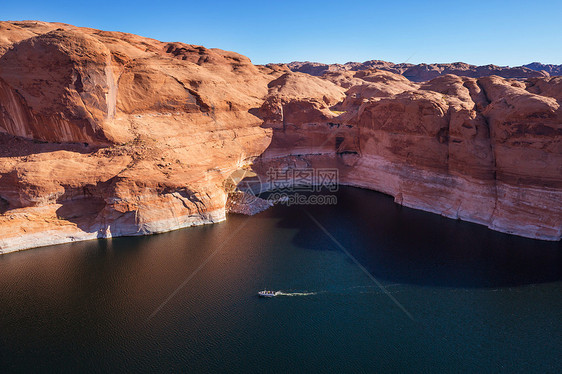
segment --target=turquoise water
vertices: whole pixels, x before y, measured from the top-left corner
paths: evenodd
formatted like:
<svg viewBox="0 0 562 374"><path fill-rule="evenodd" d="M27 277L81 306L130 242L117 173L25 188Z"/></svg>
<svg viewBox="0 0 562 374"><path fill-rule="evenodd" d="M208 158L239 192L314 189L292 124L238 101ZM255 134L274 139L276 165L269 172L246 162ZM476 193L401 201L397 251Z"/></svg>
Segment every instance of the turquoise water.
<svg viewBox="0 0 562 374"><path fill-rule="evenodd" d="M387 372L506 372L562 373L562 249L560 243L535 241L494 232L477 225L452 220L398 206L389 197L370 191L345 187L337 193L338 206L285 207L278 206L252 217L232 216L226 222L146 237L120 238L47 247L0 256L0 372L99 372L116 371L139 372ZM273 299L260 299L255 294L264 287L281 293ZM357 265L308 215L312 215L361 266Z"/></svg>

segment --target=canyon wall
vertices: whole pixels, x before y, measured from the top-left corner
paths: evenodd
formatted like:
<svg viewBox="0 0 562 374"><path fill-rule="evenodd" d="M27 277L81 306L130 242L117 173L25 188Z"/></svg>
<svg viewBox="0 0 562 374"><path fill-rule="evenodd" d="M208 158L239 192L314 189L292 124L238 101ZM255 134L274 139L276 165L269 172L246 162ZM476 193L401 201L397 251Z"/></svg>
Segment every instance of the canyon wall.
<svg viewBox="0 0 562 374"><path fill-rule="evenodd" d="M293 168L338 168L341 184L373 189L393 196L399 204L440 214L447 217L479 223L498 231L547 240L560 240L562 229L562 111L559 103L562 98L562 78L536 78L523 82L493 76L476 79L451 75L442 76L421 84L414 83L399 75L379 70L336 72L323 76L333 82L331 87L318 89L307 98L289 99L282 97L283 85L318 87L316 82L319 78L301 73L289 73L276 80L262 108L265 125L274 131L271 145L254 164L263 181L268 179L267 171L272 167L282 170ZM335 106L325 97L328 91L336 98L342 87L349 87L344 100Z"/></svg>
<svg viewBox="0 0 562 374"><path fill-rule="evenodd" d="M248 111L261 105L267 92L267 82L280 75L273 70L254 66L249 59L236 53L179 43L167 43L128 34L73 27L69 25L37 22L1 22L0 82L0 252L78 240L125 235L140 235L224 220L227 195L225 180L236 170L247 167L270 143L270 131L261 127L261 121Z"/></svg>
<svg viewBox="0 0 562 374"><path fill-rule="evenodd" d="M227 205L227 198L250 167L263 178L269 168L322 167L339 168L341 183L376 190L392 195L400 204L486 225L492 229L542 239L559 240L561 233L562 169L561 118L562 78L543 75L521 81L492 76L475 78L446 75L418 84L399 74L378 69L332 71L320 77L292 72L284 65L254 66L249 59L236 53L181 43L167 43L129 34L76 27L64 24L27 21L0 23L0 253L71 241L126 235L142 235L224 220L228 209L243 211L235 201Z"/></svg>

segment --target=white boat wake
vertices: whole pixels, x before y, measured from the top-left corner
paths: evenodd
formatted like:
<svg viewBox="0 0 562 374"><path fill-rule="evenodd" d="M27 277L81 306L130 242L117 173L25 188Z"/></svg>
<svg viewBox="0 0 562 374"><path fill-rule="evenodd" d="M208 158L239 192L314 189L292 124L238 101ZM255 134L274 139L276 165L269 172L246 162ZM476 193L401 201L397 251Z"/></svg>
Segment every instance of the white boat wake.
<svg viewBox="0 0 562 374"><path fill-rule="evenodd" d="M276 291L275 294L275 296L306 296L315 295L318 293L316 292L290 292Z"/></svg>
<svg viewBox="0 0 562 374"><path fill-rule="evenodd" d="M310 296L314 295L325 294L346 295L355 293L366 294L382 294L384 293L377 290L370 290L377 287L373 286L355 286L339 290L322 291L312 292L307 291L295 292L275 291L272 296L285 296L289 297L302 296ZM384 286L389 288L395 286L401 286L401 284L392 284ZM400 291L393 291L392 293L400 293ZM272 290L268 292L273 292Z"/></svg>

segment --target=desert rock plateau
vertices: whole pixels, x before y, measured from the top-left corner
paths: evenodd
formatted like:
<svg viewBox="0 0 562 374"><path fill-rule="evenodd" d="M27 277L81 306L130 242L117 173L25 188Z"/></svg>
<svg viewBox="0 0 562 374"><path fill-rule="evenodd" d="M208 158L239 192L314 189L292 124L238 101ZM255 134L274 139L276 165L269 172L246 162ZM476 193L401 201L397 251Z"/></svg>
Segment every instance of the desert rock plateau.
<svg viewBox="0 0 562 374"><path fill-rule="evenodd" d="M562 65L544 64L536 62L521 66L515 67L489 65L477 66L461 62L451 63L418 64L404 63L400 63L396 64L391 62L378 60L370 60L362 63L356 62L350 62L343 64L326 64L314 62L292 62L286 65L294 72L303 72L311 75L320 76L328 72L369 70L374 68L400 74L412 81L419 82L426 81L447 74L477 78L491 75L495 75L507 78L517 78L522 79L526 78L543 77L562 75Z"/></svg>
<svg viewBox="0 0 562 374"><path fill-rule="evenodd" d="M0 253L72 241L128 235L146 235L226 219L228 194L236 195L237 176L251 170L263 179L270 168L285 170L297 167L338 168L341 184L371 189L393 196L398 204L480 224L499 231L538 239L561 240L562 232L562 82L559 66L535 64L520 68L476 67L466 64L398 65L379 61L347 68L333 68L302 63L255 65L248 58L237 53L181 43L169 43L121 32L109 32L57 23L24 21L0 23Z"/></svg>

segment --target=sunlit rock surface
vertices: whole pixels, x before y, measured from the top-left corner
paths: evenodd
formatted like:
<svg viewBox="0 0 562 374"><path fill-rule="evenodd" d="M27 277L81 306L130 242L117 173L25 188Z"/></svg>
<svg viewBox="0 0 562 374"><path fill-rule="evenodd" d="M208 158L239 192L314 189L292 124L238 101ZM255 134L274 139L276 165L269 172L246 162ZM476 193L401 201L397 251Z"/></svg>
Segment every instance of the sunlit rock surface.
<svg viewBox="0 0 562 374"><path fill-rule="evenodd" d="M336 72L324 77L342 87L349 87L345 100L336 106L320 105L324 93L319 90L307 100L300 99L301 113L292 112L290 117L284 116L283 127L275 113L285 113L290 101L271 110L270 102L284 102L278 93L281 88L272 89L262 108L266 126L274 129L272 143L254 164L264 179L268 168L339 168L340 183L372 189L392 195L397 203L454 218L479 223L499 231L535 238L560 240L562 228L562 113L560 106L562 77L536 78L525 81L510 80L493 76L478 79L446 75L424 83L413 83L399 75L379 70L355 72ZM314 105L325 115L310 117L311 111L302 100Z"/></svg>
<svg viewBox="0 0 562 374"><path fill-rule="evenodd" d="M1 22L0 27L3 54L0 58L0 131L4 133L1 137L0 168L0 251L11 251L35 246L102 237L149 234L199 224L216 222L225 219L226 193L223 186L224 180L236 170L247 165L267 147L270 141L270 130L261 128L261 121L248 111L261 105L267 93L267 83L282 73L254 66L249 59L236 53L179 43L165 43L135 35L40 22Z"/></svg>
<svg viewBox="0 0 562 374"><path fill-rule="evenodd" d="M236 53L180 43L167 43L129 34L74 27L63 24L29 21L0 23L0 252L79 240L125 235L142 235L224 220L228 195L241 197L228 182L236 172L252 167L263 180L269 168L338 168L341 183L377 190L392 195L397 203L455 218L484 224L493 229L535 238L559 240L561 236L562 166L562 80L542 73L523 81L492 76L476 78L442 74L431 80L417 83L387 69L333 70L319 77L293 72L285 65L254 66L249 59ZM235 199L229 203L228 211L249 211Z"/></svg>

